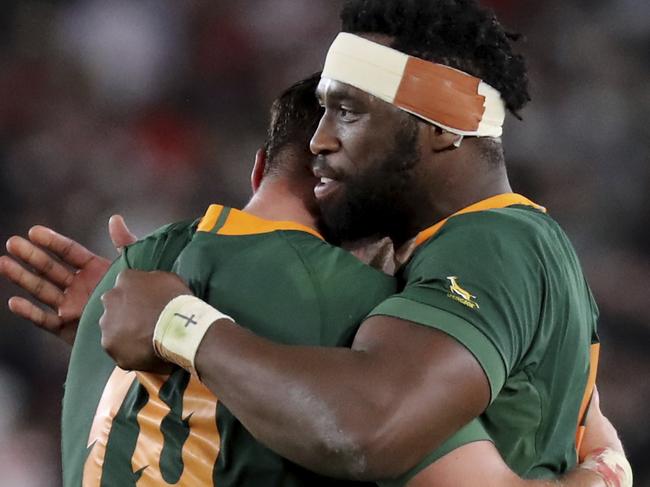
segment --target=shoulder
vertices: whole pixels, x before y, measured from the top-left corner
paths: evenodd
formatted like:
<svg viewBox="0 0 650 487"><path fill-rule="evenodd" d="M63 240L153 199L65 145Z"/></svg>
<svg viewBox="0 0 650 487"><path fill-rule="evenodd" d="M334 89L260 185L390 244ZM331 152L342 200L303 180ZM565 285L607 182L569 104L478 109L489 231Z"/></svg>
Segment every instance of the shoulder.
<svg viewBox="0 0 650 487"><path fill-rule="evenodd" d="M138 243L142 243L148 241L152 241L167 240L177 238L185 238L194 234L200 220L195 219L193 220L186 220L170 223L163 226L152 232L141 239L140 239Z"/></svg>
<svg viewBox="0 0 650 487"><path fill-rule="evenodd" d="M386 296L396 291L396 282L394 278L363 263L347 251L329 244L311 235L299 232L283 231L281 234L284 240L291 245L309 271L314 281L321 287L327 290L327 295L338 297L344 294L360 296L364 294L374 296ZM354 292L349 292L353 285Z"/></svg>
<svg viewBox="0 0 650 487"><path fill-rule="evenodd" d="M434 257L436 261L452 259L458 259L488 262L506 261L510 264L519 259L529 259L536 262L547 253L547 249L555 247L567 247L568 241L557 223L545 213L529 207L521 206L512 206L506 208L494 209L454 216L432 237L421 245L413 255L413 264L422 263Z"/></svg>
<svg viewBox="0 0 650 487"><path fill-rule="evenodd" d="M460 215L449 219L438 234L432 238L430 242L446 238L453 238L459 236L469 236L483 240L503 241L516 239L515 244L524 241L533 241L560 227L546 214L533 208L524 206L510 206L512 207L493 209Z"/></svg>
<svg viewBox="0 0 650 487"><path fill-rule="evenodd" d="M170 269L174 261L182 250L190 241L195 232L198 225L198 220L186 220L165 225L124 249L124 255L129 267L143 270Z"/></svg>

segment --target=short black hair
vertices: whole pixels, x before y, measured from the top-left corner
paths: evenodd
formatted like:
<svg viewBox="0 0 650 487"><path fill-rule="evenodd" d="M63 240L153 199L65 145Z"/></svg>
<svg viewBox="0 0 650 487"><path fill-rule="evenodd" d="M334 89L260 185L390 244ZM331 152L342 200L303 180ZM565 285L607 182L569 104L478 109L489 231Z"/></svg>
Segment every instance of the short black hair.
<svg viewBox="0 0 650 487"><path fill-rule="evenodd" d="M476 0L346 0L341 13L342 31L359 34L370 33L387 35L395 38L392 47L404 53L461 70L481 79L499 91L508 109L516 116L530 99L526 65L523 56L513 53L512 45L520 36L506 31L500 24L491 10L481 7Z"/></svg>
<svg viewBox="0 0 650 487"><path fill-rule="evenodd" d="M309 148L310 140L317 128L323 111L316 97L315 93L322 74L318 72L294 84L283 92L273 103L270 111L271 119L264 148L266 153L267 162L264 175L276 175L286 169L292 169L286 167L282 156L287 148L292 148L300 153L304 151L307 155L311 155Z"/></svg>

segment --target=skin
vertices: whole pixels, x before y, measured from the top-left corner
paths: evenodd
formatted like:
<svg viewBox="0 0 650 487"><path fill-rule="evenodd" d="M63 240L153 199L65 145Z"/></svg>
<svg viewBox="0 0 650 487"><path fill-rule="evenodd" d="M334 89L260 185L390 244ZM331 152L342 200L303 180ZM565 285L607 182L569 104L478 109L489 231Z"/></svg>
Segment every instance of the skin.
<svg viewBox="0 0 650 487"><path fill-rule="evenodd" d="M497 194L512 192L504 165L495 167L484 160L478 138L464 139L459 149L453 145L460 137L422 122L416 122L418 134L417 141L418 163L410 172L407 186L402 189L402 193L387 192L386 196L395 204L404 206L403 213L409 217L387 229L390 236L398 245L428 227L473 203ZM364 175L372 172L383 154L390 153L395 140L395 136L413 117L395 107L351 86L325 78L319 85L317 95L326 111L311 142L311 151L317 155L314 171L318 177L326 176L336 179L325 188L315 190L320 207L340 206L351 190L348 179L359 174Z"/></svg>
<svg viewBox="0 0 650 487"><path fill-rule="evenodd" d="M488 442L475 442L457 449L434 463L409 482L408 487L452 487L457 486L470 487L478 485L489 487L537 487L552 486L581 487L607 485L599 476L590 471L579 468L575 469L560 479L545 481L524 480L514 474L497 453L495 446ZM623 453L623 448L614 428L601 411L598 391L595 389L587 420L588 425L580 453L581 460L590 453L605 446Z"/></svg>
<svg viewBox="0 0 650 487"><path fill-rule="evenodd" d="M73 345L80 316L93 290L110 266L110 260L94 254L80 244L46 227L34 226L29 230L27 239L20 236L13 236L5 243L9 256L0 256L0 274L29 293L46 308L39 307L25 298L17 296L10 298L7 306L16 315L32 322L37 326L59 337L68 344ZM114 245L118 250L136 240L135 236L129 231L122 217L116 214L109 221L109 234Z"/></svg>

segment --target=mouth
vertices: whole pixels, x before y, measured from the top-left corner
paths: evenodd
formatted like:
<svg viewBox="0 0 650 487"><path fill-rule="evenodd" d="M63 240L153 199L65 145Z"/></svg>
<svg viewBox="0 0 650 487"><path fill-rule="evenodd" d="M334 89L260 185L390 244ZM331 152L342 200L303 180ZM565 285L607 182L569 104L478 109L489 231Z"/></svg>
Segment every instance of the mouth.
<svg viewBox="0 0 650 487"><path fill-rule="evenodd" d="M314 189L314 193L317 199L320 200L325 198L329 195L333 193L341 183L333 178L327 177L321 177Z"/></svg>
<svg viewBox="0 0 650 487"><path fill-rule="evenodd" d="M342 184L336 170L330 166L322 156L318 156L312 166L312 170L315 177L319 179L314 189L314 193L317 200L321 200L331 195Z"/></svg>

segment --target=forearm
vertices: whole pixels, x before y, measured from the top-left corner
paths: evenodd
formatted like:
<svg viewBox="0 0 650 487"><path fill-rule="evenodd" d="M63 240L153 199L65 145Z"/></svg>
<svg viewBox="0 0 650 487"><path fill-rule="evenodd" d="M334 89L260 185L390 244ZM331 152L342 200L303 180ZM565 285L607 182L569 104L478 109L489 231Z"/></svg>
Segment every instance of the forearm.
<svg viewBox="0 0 650 487"><path fill-rule="evenodd" d="M453 450L421 470L408 482L407 487L474 487L478 485L485 487L608 487L619 486L632 487L632 478L625 457L618 455L615 450L610 449L606 450L600 449L594 451L588 456L587 460L562 476L549 480L532 480L523 479L508 466L493 443L489 441L475 441L463 445ZM609 484L603 479L609 479Z"/></svg>
<svg viewBox="0 0 650 487"><path fill-rule="evenodd" d="M382 425L374 420L380 419L390 397L380 397L379 387L369 388L368 384L373 384L375 372L365 353L348 349L322 349L311 347L290 347L272 343L226 321L222 321L211 327L197 353L196 366L202 380L258 440L281 455L312 470L327 475L359 478L384 472L374 472L367 451L367 430L380 432Z"/></svg>
<svg viewBox="0 0 650 487"><path fill-rule="evenodd" d="M596 473L581 469L576 469L558 479L549 480L530 480L523 479L513 474L509 474L501 478L494 476L489 477L481 476L480 484L484 487L607 487L607 485ZM453 481L450 485L458 487L474 487L477 483L477 479L473 479L472 481L466 482ZM408 487L426 487L427 483L409 485ZM427 487L445 487L436 483L430 483Z"/></svg>
<svg viewBox="0 0 650 487"><path fill-rule="evenodd" d="M406 378L396 377L394 370L374 354L343 348L327 348L282 346L259 337L223 319L211 327L198 350L196 367L203 381L259 441L283 456L307 468L326 475L360 479L376 479L399 475L414 465L425 452L433 449L462 425L466 419L453 420L441 413L438 420L428 428L404 423L402 417L407 416L412 409L408 401L400 401ZM411 431L418 428L427 431L426 445L418 435L422 431ZM409 437L415 437L421 444L417 444L407 447ZM418 380L417 372L413 372L410 380ZM448 407L441 401L442 410Z"/></svg>
<svg viewBox="0 0 650 487"><path fill-rule="evenodd" d="M607 485L599 475L589 470L580 468L576 468L563 476L554 483L549 483L537 485L531 485L528 487L546 487L547 485L550 487L607 487Z"/></svg>
<svg viewBox="0 0 650 487"><path fill-rule="evenodd" d="M555 480L528 480L514 476L506 480L493 478L485 480L481 480L482 487L607 487L604 481L596 474L587 470L577 469ZM461 484L455 483L456 486L463 487L463 485L472 486L476 485L476 483ZM420 487L424 487L423 483Z"/></svg>

